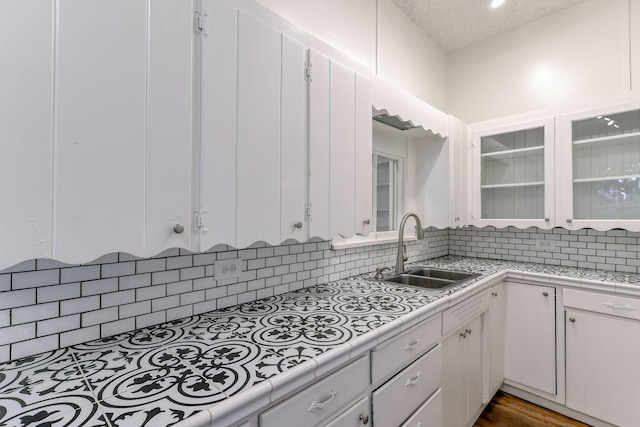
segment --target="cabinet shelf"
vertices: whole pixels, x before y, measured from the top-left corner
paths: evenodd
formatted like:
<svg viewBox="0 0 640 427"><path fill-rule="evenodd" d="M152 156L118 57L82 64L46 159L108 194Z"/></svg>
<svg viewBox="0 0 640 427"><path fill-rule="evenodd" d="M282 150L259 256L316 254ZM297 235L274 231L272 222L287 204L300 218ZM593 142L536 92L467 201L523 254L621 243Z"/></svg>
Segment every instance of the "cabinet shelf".
<svg viewBox="0 0 640 427"><path fill-rule="evenodd" d="M482 184L481 189L505 188L521 187L540 186L544 185L544 181L536 181L536 182L514 183L501 184L483 185Z"/></svg>
<svg viewBox="0 0 640 427"><path fill-rule="evenodd" d="M640 143L640 132L633 132L635 133L630 133L608 136L586 139L573 141L573 145L595 145L604 144L612 142L620 143L631 142L635 139Z"/></svg>
<svg viewBox="0 0 640 427"><path fill-rule="evenodd" d="M543 151L544 147L542 144L541 146L529 147L525 148L499 151L480 154L482 158L489 158L512 157L520 157L529 155L533 152Z"/></svg>
<svg viewBox="0 0 640 427"><path fill-rule="evenodd" d="M604 181L611 181L624 180L635 179L640 180L640 175L621 175L617 176L610 176L600 177L582 178L574 179L573 182L576 183L599 182Z"/></svg>

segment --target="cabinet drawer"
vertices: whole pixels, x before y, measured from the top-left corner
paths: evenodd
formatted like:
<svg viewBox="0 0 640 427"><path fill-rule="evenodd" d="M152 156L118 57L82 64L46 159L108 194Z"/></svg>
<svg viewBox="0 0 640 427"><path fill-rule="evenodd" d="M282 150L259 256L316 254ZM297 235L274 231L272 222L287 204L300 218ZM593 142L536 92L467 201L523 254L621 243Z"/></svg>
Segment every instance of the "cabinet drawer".
<svg viewBox="0 0 640 427"><path fill-rule="evenodd" d="M438 389L403 425L400 427L443 427L443 412L442 393L442 389Z"/></svg>
<svg viewBox="0 0 640 427"><path fill-rule="evenodd" d="M398 426L413 413L424 400L428 396L438 389L441 381L442 365L441 344L437 346L401 372L388 382L373 393L372 399L374 411L374 426Z"/></svg>
<svg viewBox="0 0 640 427"><path fill-rule="evenodd" d="M367 425L370 425L368 420L370 417L369 399L366 397L345 411L340 415L324 426L327 427L362 427L366 423L363 421L367 421Z"/></svg>
<svg viewBox="0 0 640 427"><path fill-rule="evenodd" d="M480 294L463 301L443 312L442 321L442 334L445 335L451 331L457 329L462 325L488 309L490 302L489 290Z"/></svg>
<svg viewBox="0 0 640 427"><path fill-rule="evenodd" d="M571 307L584 310L632 319L640 320L640 300L626 297L609 295L568 289L563 289L563 305L566 307Z"/></svg>
<svg viewBox="0 0 640 427"><path fill-rule="evenodd" d="M373 384L396 372L425 352L435 344L440 339L441 324L441 320L440 316L436 316L414 327L372 351L371 355L372 377Z"/></svg>
<svg viewBox="0 0 640 427"><path fill-rule="evenodd" d="M365 356L299 392L294 396L264 412L260 416L260 427L279 427L294 424L304 426L316 425L333 415L346 404L354 400L366 390L369 384L369 367L368 358Z"/></svg>

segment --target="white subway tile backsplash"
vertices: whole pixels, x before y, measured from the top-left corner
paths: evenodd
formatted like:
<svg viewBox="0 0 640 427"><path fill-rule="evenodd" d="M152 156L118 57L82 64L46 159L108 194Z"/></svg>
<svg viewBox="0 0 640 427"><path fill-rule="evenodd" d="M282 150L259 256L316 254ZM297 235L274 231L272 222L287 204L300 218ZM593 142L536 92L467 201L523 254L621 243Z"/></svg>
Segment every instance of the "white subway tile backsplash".
<svg viewBox="0 0 640 427"><path fill-rule="evenodd" d="M162 323L166 321L166 312L162 311L147 314L136 317L136 328L142 328Z"/></svg>
<svg viewBox="0 0 640 427"><path fill-rule="evenodd" d="M71 331L60 333L60 343L61 347L66 347L98 339L101 337L100 332L100 326L95 325L90 327L77 329Z"/></svg>
<svg viewBox="0 0 640 427"><path fill-rule="evenodd" d="M2 270L0 270L0 273L11 273L25 271L31 271L36 269L36 260L28 260L15 265L12 267Z"/></svg>
<svg viewBox="0 0 640 427"><path fill-rule="evenodd" d="M60 284L60 269L51 269L53 270L30 271L26 272L14 273L12 275L12 289L15 290L30 288L41 286Z"/></svg>
<svg viewBox="0 0 640 427"><path fill-rule="evenodd" d="M5 346L0 346L0 363L5 362L10 360L10 346L8 345L3 345Z"/></svg>
<svg viewBox="0 0 640 427"><path fill-rule="evenodd" d="M80 283L69 283L69 284L49 286L37 288L37 302L42 303L65 300L66 299L77 298L81 296L81 287Z"/></svg>
<svg viewBox="0 0 640 427"><path fill-rule="evenodd" d="M66 316L40 321L36 323L36 329L38 337L55 334L80 328L80 317L79 313L74 315Z"/></svg>
<svg viewBox="0 0 640 427"><path fill-rule="evenodd" d="M129 290L107 293L101 295L101 303L100 308L105 308L118 306L135 302L136 300L136 290Z"/></svg>
<svg viewBox="0 0 640 427"><path fill-rule="evenodd" d="M180 305L188 305L203 302L205 299L206 292L204 291L198 291L180 294Z"/></svg>
<svg viewBox="0 0 640 427"><path fill-rule="evenodd" d="M151 301L152 305L152 312L174 308L180 306L180 295L174 295L162 298L158 298Z"/></svg>
<svg viewBox="0 0 640 427"><path fill-rule="evenodd" d="M179 270L171 270L173 271L158 272L152 273L152 285L163 284L179 281Z"/></svg>
<svg viewBox="0 0 640 427"><path fill-rule="evenodd" d="M167 258L167 269L169 270L180 269L190 267L193 265L193 258L190 254L186 256L182 256Z"/></svg>
<svg viewBox="0 0 640 427"><path fill-rule="evenodd" d="M60 348L59 339L59 335L50 335L44 337L32 339L16 343L11 346L11 359L17 359L52 350Z"/></svg>
<svg viewBox="0 0 640 427"><path fill-rule="evenodd" d="M166 321L170 321L190 316L194 314L201 314L199 313L194 313L192 306L182 306L184 307L179 307L168 309L166 312ZM215 310L215 306L216 300L207 301L208 306L213 306L212 310ZM200 313L203 313L210 310L205 310ZM206 303L200 303L204 305Z"/></svg>
<svg viewBox="0 0 640 427"><path fill-rule="evenodd" d="M136 329L135 322L135 318L129 318L111 322L100 324L100 337L106 337L111 336L127 332Z"/></svg>
<svg viewBox="0 0 640 427"><path fill-rule="evenodd" d="M136 301L150 300L158 298L166 297L166 285L159 285L157 286L139 288L135 290L136 296Z"/></svg>
<svg viewBox="0 0 640 427"><path fill-rule="evenodd" d="M171 283L167 285L167 295L175 295L193 291L193 281L188 280L186 281Z"/></svg>
<svg viewBox="0 0 640 427"><path fill-rule="evenodd" d="M216 300L212 300L210 301L206 301L194 304L192 305L194 306L186 306L183 308L192 308L192 311L193 315L200 314L215 310L218 308L216 302Z"/></svg>
<svg viewBox="0 0 640 427"><path fill-rule="evenodd" d="M10 326L10 310L6 309L8 310L0 310L0 328L4 328L5 327Z"/></svg>
<svg viewBox="0 0 640 427"><path fill-rule="evenodd" d="M30 323L28 324L24 324L2 328L0 330L0 346L7 344L11 344L17 342L31 339L35 338L35 323Z"/></svg>
<svg viewBox="0 0 640 427"><path fill-rule="evenodd" d="M92 265L90 266L84 266L68 268L64 268L60 270L60 283L65 283L78 282L99 279L101 272L100 265Z"/></svg>
<svg viewBox="0 0 640 427"><path fill-rule="evenodd" d="M97 295L112 292L118 291L118 278L114 277L114 278L95 280L87 282L82 283L82 296L86 296Z"/></svg>
<svg viewBox="0 0 640 427"><path fill-rule="evenodd" d="M198 266L196 267L184 268L180 270L180 280L185 280L196 279L205 277L205 271L204 266Z"/></svg>
<svg viewBox="0 0 640 427"><path fill-rule="evenodd" d="M144 273L146 274L141 274L129 276L125 276L119 277L119 289L122 290L132 289L147 286L151 286L151 273Z"/></svg>
<svg viewBox="0 0 640 427"><path fill-rule="evenodd" d="M17 308L11 310L11 323L14 325L38 321L38 320L54 318L59 316L59 304L55 302L41 304Z"/></svg>
<svg viewBox="0 0 640 427"><path fill-rule="evenodd" d="M24 306L36 304L36 289L24 289L26 290L10 291L0 293L0 309L4 309Z"/></svg>
<svg viewBox="0 0 640 427"><path fill-rule="evenodd" d="M118 320L118 307L113 307L82 313L82 327L97 325Z"/></svg>
<svg viewBox="0 0 640 427"><path fill-rule="evenodd" d="M101 277L106 278L124 276L131 275L135 274L135 262L119 262L121 263L109 264L105 264L101 265Z"/></svg>
<svg viewBox="0 0 640 427"><path fill-rule="evenodd" d="M136 274L144 273L148 273L162 271L166 270L166 259L161 258L159 259L153 259L141 260L136 262Z"/></svg>
<svg viewBox="0 0 640 427"><path fill-rule="evenodd" d="M78 298L62 301L60 303L60 315L66 315L85 312L88 311L95 310L100 308L100 296L98 295L88 297Z"/></svg>
<svg viewBox="0 0 640 427"><path fill-rule="evenodd" d="M119 318L121 319L130 317L134 317L150 313L151 311L151 301L147 300L130 304L123 305L119 307Z"/></svg>
<svg viewBox="0 0 640 427"><path fill-rule="evenodd" d="M0 292L7 291L11 290L11 274L4 274L0 275Z"/></svg>

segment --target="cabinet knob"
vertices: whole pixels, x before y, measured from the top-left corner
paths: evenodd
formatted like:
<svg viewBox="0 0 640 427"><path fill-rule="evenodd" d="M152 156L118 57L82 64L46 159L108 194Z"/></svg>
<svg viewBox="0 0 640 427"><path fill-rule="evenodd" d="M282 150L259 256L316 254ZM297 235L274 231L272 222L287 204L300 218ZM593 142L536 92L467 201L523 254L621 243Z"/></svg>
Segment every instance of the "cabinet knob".
<svg viewBox="0 0 640 427"><path fill-rule="evenodd" d="M459 221L460 219L460 217L455 217L454 219L455 221Z"/></svg>
<svg viewBox="0 0 640 427"><path fill-rule="evenodd" d="M544 217L544 221L548 223L549 221L550 223L550 218L546 217L545 219Z"/></svg>
<svg viewBox="0 0 640 427"><path fill-rule="evenodd" d="M567 219L566 220L567 223L572 223L572 219L569 218Z"/></svg>
<svg viewBox="0 0 640 427"><path fill-rule="evenodd" d="M549 295L549 293L545 291L544 293L543 291L543 296L546 297L550 296Z"/></svg>
<svg viewBox="0 0 640 427"><path fill-rule="evenodd" d="M467 334L468 333L464 332L459 334L461 338L466 338Z"/></svg>
<svg viewBox="0 0 640 427"><path fill-rule="evenodd" d="M498 295L498 293L496 292L491 292L491 294L493 297L497 297Z"/></svg>
<svg viewBox="0 0 640 427"><path fill-rule="evenodd" d="M182 224L175 224L173 228L173 230L176 234L180 234L183 233L185 228L184 227Z"/></svg>
<svg viewBox="0 0 640 427"><path fill-rule="evenodd" d="M369 219L367 219L363 221L364 225L369 225L371 224L371 220Z"/></svg>
<svg viewBox="0 0 640 427"><path fill-rule="evenodd" d="M369 421L369 417L368 414L361 414L359 417L359 418L365 426L366 425L367 425Z"/></svg>
<svg viewBox="0 0 640 427"><path fill-rule="evenodd" d="M294 224L294 227L298 229L301 229L303 227L303 223L302 222L298 222Z"/></svg>
<svg viewBox="0 0 640 427"><path fill-rule="evenodd" d="M575 323L576 319L572 317L570 317L569 320L571 323Z"/></svg>
<svg viewBox="0 0 640 427"><path fill-rule="evenodd" d="M472 331L471 329L466 329L465 332L469 335L471 335Z"/></svg>

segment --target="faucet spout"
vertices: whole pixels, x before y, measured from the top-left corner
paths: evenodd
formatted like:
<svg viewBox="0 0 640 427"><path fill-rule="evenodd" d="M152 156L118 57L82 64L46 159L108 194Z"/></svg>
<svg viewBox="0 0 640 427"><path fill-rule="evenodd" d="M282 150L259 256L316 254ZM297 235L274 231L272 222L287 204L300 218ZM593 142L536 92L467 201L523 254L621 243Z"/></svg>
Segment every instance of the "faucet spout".
<svg viewBox="0 0 640 427"><path fill-rule="evenodd" d="M420 240L424 239L424 234L421 222L418 216L414 213L406 213L402 219L399 227L398 244L398 249L395 270L396 273L402 273L405 271L404 264L405 259L404 254L404 246L403 239L405 223L409 217L413 217L415 219L417 230L417 239Z"/></svg>

